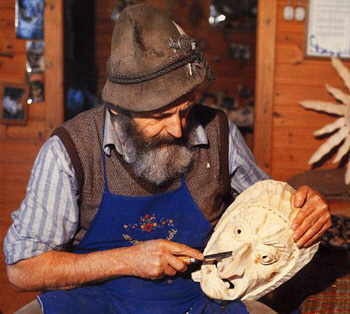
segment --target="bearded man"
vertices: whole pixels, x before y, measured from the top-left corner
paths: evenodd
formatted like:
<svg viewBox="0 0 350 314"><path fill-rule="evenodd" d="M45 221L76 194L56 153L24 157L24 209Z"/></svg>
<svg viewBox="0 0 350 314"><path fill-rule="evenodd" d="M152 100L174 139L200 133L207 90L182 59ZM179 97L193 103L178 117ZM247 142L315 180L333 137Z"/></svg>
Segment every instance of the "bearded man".
<svg viewBox="0 0 350 314"><path fill-rule="evenodd" d="M237 300L224 304L206 297L201 291L199 285L191 280L186 257L203 260L202 251L214 226L234 196L256 182L268 177L256 165L238 130L220 111L196 105L197 88L207 81L210 73L207 63L195 40L186 35L180 27L165 14L145 4L140 4L126 8L116 22L112 39L111 57L108 62L108 77L102 94L103 104L64 123L43 146L35 163L26 196L19 210L13 213L14 220L5 240L6 261L9 280L19 289L45 291L33 302L17 313L147 313L151 314L210 313L270 313L274 312L259 302L243 303ZM294 194L293 203L301 209L295 220L295 239L299 246L311 246L330 224L327 206L317 193L305 186Z"/></svg>

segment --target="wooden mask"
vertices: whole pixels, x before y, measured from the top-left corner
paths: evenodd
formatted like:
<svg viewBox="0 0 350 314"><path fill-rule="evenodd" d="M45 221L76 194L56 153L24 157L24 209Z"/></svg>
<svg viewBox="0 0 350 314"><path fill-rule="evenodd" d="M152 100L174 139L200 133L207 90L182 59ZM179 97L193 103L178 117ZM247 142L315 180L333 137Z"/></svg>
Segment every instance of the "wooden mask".
<svg viewBox="0 0 350 314"><path fill-rule="evenodd" d="M291 196L294 190L288 183L271 180L265 180L255 184L240 194L228 208L218 223L204 251L204 256L221 252L232 251L232 256L213 262L204 262L200 270L192 274L193 280L200 282L202 290L211 298L224 300L247 299L258 299L279 286L294 275L311 260L318 248L318 243L306 249L299 249L293 239L293 231L290 224L298 211L291 206Z"/></svg>

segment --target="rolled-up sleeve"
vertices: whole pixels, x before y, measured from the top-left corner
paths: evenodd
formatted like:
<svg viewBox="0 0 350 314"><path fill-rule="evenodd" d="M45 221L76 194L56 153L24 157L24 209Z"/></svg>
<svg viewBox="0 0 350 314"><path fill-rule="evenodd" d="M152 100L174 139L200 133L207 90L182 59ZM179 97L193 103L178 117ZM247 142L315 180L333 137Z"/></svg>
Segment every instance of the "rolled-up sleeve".
<svg viewBox="0 0 350 314"><path fill-rule="evenodd" d="M13 264L21 260L36 256L50 250L61 250L73 237L76 232L78 226L79 212L77 202L78 197L76 180L70 159L64 146L58 137L54 136L46 141L39 153L34 164L29 182L27 187L25 199L21 203L20 208L11 214L13 222L9 229L4 241L4 246L5 262L8 264Z"/></svg>
<svg viewBox="0 0 350 314"><path fill-rule="evenodd" d="M229 121L229 169L231 181L231 186L233 190L234 194L239 194L253 184L261 180L269 179L270 177L263 171L257 166L255 159L253 155L247 145L244 139L236 125L231 121Z"/></svg>

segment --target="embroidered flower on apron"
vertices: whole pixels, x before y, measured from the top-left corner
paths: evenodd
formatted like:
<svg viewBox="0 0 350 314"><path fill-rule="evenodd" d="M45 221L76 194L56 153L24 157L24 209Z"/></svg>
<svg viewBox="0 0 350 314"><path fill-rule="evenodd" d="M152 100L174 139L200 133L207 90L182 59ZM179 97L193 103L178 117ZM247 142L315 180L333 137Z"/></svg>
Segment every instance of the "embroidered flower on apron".
<svg viewBox="0 0 350 314"><path fill-rule="evenodd" d="M124 224L123 227L125 231L122 235L125 240L134 245L141 241L141 239L144 239L144 233L146 232L150 234L153 233L155 238L159 238L160 235L162 239L172 240L177 233L177 229L173 218L158 217L154 214L146 214L139 218L139 222L134 224Z"/></svg>

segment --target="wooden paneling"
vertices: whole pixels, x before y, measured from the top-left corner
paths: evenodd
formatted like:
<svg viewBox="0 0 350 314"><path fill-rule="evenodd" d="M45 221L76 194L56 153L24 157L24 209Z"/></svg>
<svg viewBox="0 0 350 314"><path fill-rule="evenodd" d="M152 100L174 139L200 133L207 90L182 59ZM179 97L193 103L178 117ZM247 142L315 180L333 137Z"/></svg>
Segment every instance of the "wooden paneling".
<svg viewBox="0 0 350 314"><path fill-rule="evenodd" d="M45 79L46 95L49 100L50 98L50 106L47 106L45 123L46 121L46 128L45 133L48 137L56 127L61 124L64 118L64 82L63 84L64 76L64 59L63 55L64 51L63 46L64 29L63 12L64 8L63 6L64 0L46 0L45 21L51 21L45 24L45 36L46 40L45 53Z"/></svg>
<svg viewBox="0 0 350 314"><path fill-rule="evenodd" d="M23 126L7 126L0 124L0 242L2 243L11 221L10 215L12 211L18 208L24 196L32 165L40 147L52 129L63 121L63 0L47 0L45 14L45 42L46 46L45 57L46 64L45 77L45 85L46 91L45 102L37 103L29 105L29 112L28 123ZM1 0L0 5L0 81L4 82L21 83L26 82L25 67L26 58L25 53L25 40L17 39L15 35L15 0ZM35 297L36 293L17 293L9 284L6 277L5 265L3 261L4 257L1 254L0 273L0 313L12 313Z"/></svg>
<svg viewBox="0 0 350 314"><path fill-rule="evenodd" d="M275 35L267 33L269 25L260 24L259 34L266 29L265 36L262 41L268 40L270 45L274 48L274 53L267 53L268 49L259 40L258 49L261 47L258 57L257 104L257 113L256 120L261 122L261 128L256 128L255 139L255 153L260 165L270 162L271 166L270 173L275 179L286 180L296 174L311 168L307 162L316 149L327 139L325 138L320 139L313 136L313 132L328 123L334 121L337 117L305 109L300 106L299 102L303 100L314 100L335 101L325 90L325 83L347 91L343 83L332 66L329 59L308 58L304 57L305 29L305 22L285 21L282 16L283 8L288 4L288 0L279 0L277 1L261 1L262 6L270 6L274 2L276 6L276 10L271 18L276 24L276 30ZM263 74L269 71L273 67L274 73L270 74L269 93L259 94L259 90L265 88L266 82L263 81L268 77ZM331 159L326 159L317 167L326 168L338 166L331 163ZM271 135L266 137L264 133L259 134L262 127L270 131ZM259 57L269 59L262 63L259 61ZM308 1L301 1L306 6ZM346 62L346 66L350 66L350 62ZM259 17L264 13L260 10Z"/></svg>
<svg viewBox="0 0 350 314"><path fill-rule="evenodd" d="M262 169L271 175L271 153L272 149L271 145L272 135L272 118L273 102L274 84L275 66L274 62L275 56L275 44L276 24L275 26L276 5L276 1L259 1L258 13L259 11L258 20L257 49L257 65L256 69L257 73L256 96L256 108L254 134L254 152L259 165Z"/></svg>

